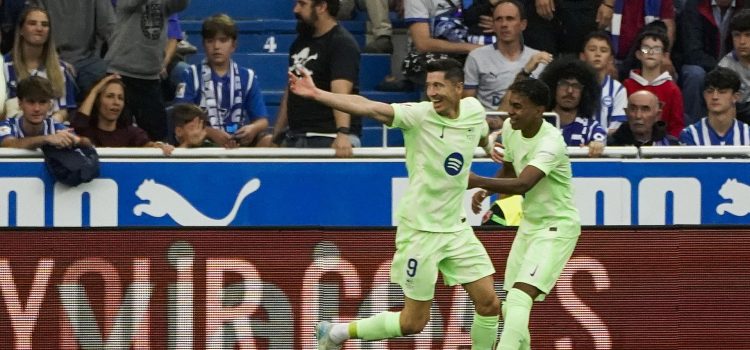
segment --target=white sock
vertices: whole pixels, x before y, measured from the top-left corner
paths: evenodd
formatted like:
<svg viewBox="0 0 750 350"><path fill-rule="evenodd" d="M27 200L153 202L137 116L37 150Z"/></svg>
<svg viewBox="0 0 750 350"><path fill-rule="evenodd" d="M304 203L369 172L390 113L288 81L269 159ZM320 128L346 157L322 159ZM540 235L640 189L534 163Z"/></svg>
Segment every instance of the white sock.
<svg viewBox="0 0 750 350"><path fill-rule="evenodd" d="M345 323L335 323L332 328L329 334L330 339L334 341L335 343L339 344L350 338L349 333L349 325Z"/></svg>

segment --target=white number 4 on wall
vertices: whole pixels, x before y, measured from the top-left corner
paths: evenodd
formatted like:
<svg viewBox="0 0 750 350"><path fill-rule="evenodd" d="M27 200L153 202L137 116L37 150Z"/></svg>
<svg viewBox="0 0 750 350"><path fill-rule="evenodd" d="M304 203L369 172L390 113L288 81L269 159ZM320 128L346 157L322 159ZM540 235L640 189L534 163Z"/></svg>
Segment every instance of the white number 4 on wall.
<svg viewBox="0 0 750 350"><path fill-rule="evenodd" d="M274 36L269 36L266 40L263 49L270 53L274 53L276 51L277 47L276 41Z"/></svg>

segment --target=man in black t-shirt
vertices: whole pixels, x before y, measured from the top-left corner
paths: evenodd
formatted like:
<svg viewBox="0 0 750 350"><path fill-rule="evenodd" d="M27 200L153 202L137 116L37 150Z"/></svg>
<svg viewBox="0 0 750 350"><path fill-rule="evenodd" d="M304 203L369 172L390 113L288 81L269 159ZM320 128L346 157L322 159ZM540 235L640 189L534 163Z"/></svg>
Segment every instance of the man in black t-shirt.
<svg viewBox="0 0 750 350"><path fill-rule="evenodd" d="M316 85L322 89L336 93L352 94L357 92L360 52L357 44L352 35L335 21L339 6L339 0L300 0L295 3L294 12L298 21L297 28L298 34L289 51L289 71L297 73L304 69L310 72ZM361 129L361 120L343 112L334 110L317 102L291 94L286 91L283 97L274 130L274 142L284 147L313 148L335 148L337 157L350 157L352 153L352 146L359 146L360 141L358 135Z"/></svg>

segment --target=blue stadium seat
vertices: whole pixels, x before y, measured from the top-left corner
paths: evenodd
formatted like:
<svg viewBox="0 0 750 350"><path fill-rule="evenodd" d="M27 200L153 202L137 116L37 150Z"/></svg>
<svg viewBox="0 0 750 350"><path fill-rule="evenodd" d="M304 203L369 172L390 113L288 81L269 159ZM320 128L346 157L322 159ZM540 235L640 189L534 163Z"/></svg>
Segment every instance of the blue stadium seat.
<svg viewBox="0 0 750 350"><path fill-rule="evenodd" d="M276 52L283 53L288 52L289 48L297 35L296 30L296 20L292 19L257 19L255 20L238 20L237 25L239 33L237 52L259 52L272 53ZM181 20L181 26L188 36L189 40L195 44L201 53L203 49L202 45L200 45L202 20ZM354 37L360 47L364 47L365 41L366 21L342 21L341 23Z"/></svg>
<svg viewBox="0 0 750 350"><path fill-rule="evenodd" d="M201 19L216 13L222 12L228 14L234 18L239 19L274 18L283 19L294 19L293 8L296 0L275 0L271 1L263 0L191 0L190 4L186 10L180 13L180 17L186 19Z"/></svg>

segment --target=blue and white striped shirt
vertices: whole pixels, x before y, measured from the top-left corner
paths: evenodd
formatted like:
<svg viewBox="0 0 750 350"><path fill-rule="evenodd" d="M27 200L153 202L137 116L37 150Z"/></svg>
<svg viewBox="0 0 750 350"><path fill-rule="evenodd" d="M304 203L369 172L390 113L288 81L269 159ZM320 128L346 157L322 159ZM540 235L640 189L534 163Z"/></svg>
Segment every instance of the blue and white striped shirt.
<svg viewBox="0 0 750 350"><path fill-rule="evenodd" d="M18 138L19 139L28 136L23 133L22 126L24 122L23 117L12 117L0 122L0 143L8 137ZM67 129L67 127L60 123L56 122L51 118L47 118L43 120L44 127L43 128L43 135L51 135L63 130Z"/></svg>
<svg viewBox="0 0 750 350"><path fill-rule="evenodd" d="M708 122L708 118L704 117L699 121L683 129L680 135L680 143L684 145L696 145L700 146L715 145L750 145L750 126L740 121L736 120L724 136L720 136L711 126Z"/></svg>
<svg viewBox="0 0 750 350"><path fill-rule="evenodd" d="M576 146L587 145L593 141L599 141L606 144L607 134L606 130L594 119L578 116L574 121L567 125L560 127L565 141L568 146Z"/></svg>
<svg viewBox="0 0 750 350"><path fill-rule="evenodd" d="M601 98L600 109L595 117L599 124L606 129L617 129L623 123L627 121L625 110L627 106L627 91L623 85L618 81L607 75L601 85Z"/></svg>

